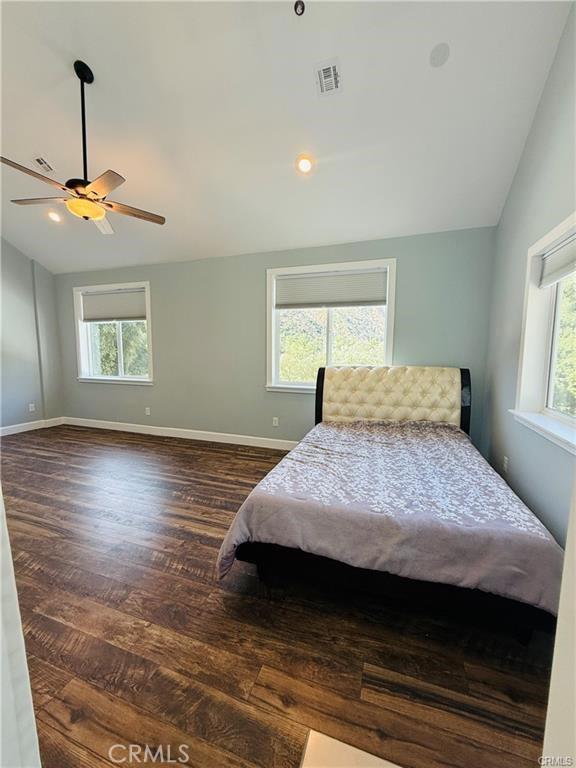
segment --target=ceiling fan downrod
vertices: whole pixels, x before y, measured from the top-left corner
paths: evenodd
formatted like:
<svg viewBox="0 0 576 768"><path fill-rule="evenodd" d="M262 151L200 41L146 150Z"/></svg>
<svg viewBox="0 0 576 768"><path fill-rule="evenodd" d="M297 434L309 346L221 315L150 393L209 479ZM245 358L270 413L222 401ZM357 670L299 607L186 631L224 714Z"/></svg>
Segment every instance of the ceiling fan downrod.
<svg viewBox="0 0 576 768"><path fill-rule="evenodd" d="M80 81L81 93L81 115L82 133L83 179L84 185L88 184L87 145L86 117L85 98L85 84L91 84L94 80L94 76L92 71L89 66L79 59L74 62L74 70ZM79 180L70 180L65 185L76 187L77 184L70 185L70 182L76 182Z"/></svg>

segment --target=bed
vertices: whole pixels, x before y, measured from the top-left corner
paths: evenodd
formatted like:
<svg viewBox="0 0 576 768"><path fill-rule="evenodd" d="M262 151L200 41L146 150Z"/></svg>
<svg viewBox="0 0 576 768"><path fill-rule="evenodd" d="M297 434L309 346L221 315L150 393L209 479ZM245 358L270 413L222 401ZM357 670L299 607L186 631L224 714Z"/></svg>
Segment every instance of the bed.
<svg viewBox="0 0 576 768"><path fill-rule="evenodd" d="M253 490L239 510L222 544L217 563L218 576L223 579L237 558L259 563L274 561L281 568L283 553L290 552L337 562L365 572L384 572L395 577L480 590L557 614L563 552L550 533L476 450L469 438L471 395L469 370L455 368L400 366L367 368L320 368L316 392L316 426Z"/></svg>

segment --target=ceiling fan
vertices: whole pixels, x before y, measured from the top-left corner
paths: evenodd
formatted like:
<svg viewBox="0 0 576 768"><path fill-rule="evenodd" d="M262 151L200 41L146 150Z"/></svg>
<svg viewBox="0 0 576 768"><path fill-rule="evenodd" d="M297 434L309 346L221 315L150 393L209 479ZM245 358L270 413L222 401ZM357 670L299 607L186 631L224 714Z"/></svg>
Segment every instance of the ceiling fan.
<svg viewBox="0 0 576 768"><path fill-rule="evenodd" d="M80 218L93 221L102 234L113 234L113 229L106 217L107 212L119 213L161 225L165 224L165 217L107 199L108 194L125 182L124 177L109 169L92 181L88 180L85 101L85 84L91 84L94 80L93 72L88 65L78 59L74 64L74 70L80 81L81 91L82 146L83 154L83 178L71 178L64 184L38 173L0 155L0 162L58 188L67 193L68 197L36 198L11 200L17 205L64 204L70 213Z"/></svg>

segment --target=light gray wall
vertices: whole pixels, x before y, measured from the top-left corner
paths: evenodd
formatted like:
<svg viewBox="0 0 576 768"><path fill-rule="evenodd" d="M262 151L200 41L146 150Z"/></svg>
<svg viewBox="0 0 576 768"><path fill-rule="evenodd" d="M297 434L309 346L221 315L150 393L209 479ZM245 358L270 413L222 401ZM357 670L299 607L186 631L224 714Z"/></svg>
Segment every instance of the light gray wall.
<svg viewBox="0 0 576 768"><path fill-rule="evenodd" d="M576 209L575 184L575 14L573 8L562 38L496 233L496 251L488 367L487 408L488 421L485 440L491 445L490 455L495 467L501 468L504 454L509 457L508 482L561 542L565 541L575 465L571 454L514 420L509 411L515 405L527 255L528 248Z"/></svg>
<svg viewBox="0 0 576 768"><path fill-rule="evenodd" d="M32 261L6 241L2 241L1 283L2 315L1 353L2 365L1 383L2 387L2 403L1 414L2 426L38 420L43 418L38 342L36 330L33 273ZM30 413L28 405L33 401L36 405L36 413Z"/></svg>
<svg viewBox="0 0 576 768"><path fill-rule="evenodd" d="M266 392L266 268L283 266L395 257L397 261L397 282L394 363L470 366L473 386L472 436L478 443L481 431L494 229L488 228L245 256L56 276L63 361L65 415L71 416L299 440L313 426L313 395ZM78 382L73 311L72 288L77 286L135 280L150 280L155 383L151 386ZM272 416L279 416L280 428L272 428ZM151 406L151 417L144 416L145 406Z"/></svg>
<svg viewBox="0 0 576 768"><path fill-rule="evenodd" d="M1 282L2 316L1 343L1 425L5 426L56 417L62 415L61 394L62 389L60 349L55 300L54 276L27 257L6 241L1 241ZM35 412L29 412L29 405L32 401L36 406Z"/></svg>
<svg viewBox="0 0 576 768"><path fill-rule="evenodd" d="M33 262L33 270L37 316L38 341L40 360L40 370L42 379L44 414L45 419L61 416L63 412L62 399L62 390L61 359L58 320L56 306L56 295L55 278L50 272L36 262Z"/></svg>

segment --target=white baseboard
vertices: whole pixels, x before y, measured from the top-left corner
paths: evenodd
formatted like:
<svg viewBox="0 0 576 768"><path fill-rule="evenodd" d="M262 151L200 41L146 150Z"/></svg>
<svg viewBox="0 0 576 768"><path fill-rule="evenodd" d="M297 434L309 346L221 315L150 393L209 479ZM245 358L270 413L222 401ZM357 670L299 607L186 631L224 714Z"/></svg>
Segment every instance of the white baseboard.
<svg viewBox="0 0 576 768"><path fill-rule="evenodd" d="M60 418L32 422L1 428L0 435L7 435L30 430L65 424L69 425L136 433L167 437L225 443L285 450L291 450L298 442L271 438L206 431L178 428L128 423L71 417L58 417Z"/></svg>
<svg viewBox="0 0 576 768"><path fill-rule="evenodd" d="M39 420L2 427L0 429L0 436L5 436L19 433L29 431L50 427L62 425L64 422L64 417L57 417L55 418Z"/></svg>

